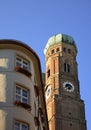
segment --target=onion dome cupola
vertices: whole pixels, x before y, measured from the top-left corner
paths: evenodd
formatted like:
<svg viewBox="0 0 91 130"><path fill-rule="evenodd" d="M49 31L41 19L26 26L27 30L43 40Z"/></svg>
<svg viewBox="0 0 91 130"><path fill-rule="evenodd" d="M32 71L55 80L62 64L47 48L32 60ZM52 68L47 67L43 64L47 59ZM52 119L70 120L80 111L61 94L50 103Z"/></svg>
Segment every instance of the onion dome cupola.
<svg viewBox="0 0 91 130"><path fill-rule="evenodd" d="M44 52L45 56L50 47L54 46L58 44L63 44L61 43L68 44L74 46L76 52L77 54L77 48L74 40L71 36L64 34L57 34L49 38L46 45L44 49Z"/></svg>

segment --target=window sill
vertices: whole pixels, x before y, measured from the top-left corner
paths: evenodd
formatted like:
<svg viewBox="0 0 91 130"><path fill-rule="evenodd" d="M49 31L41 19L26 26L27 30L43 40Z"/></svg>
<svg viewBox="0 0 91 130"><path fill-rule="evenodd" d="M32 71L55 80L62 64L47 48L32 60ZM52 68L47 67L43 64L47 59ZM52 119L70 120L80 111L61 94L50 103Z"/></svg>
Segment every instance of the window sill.
<svg viewBox="0 0 91 130"><path fill-rule="evenodd" d="M32 75L29 71L25 70L25 69L18 66L16 66L15 69L16 71L24 74L29 77L33 76Z"/></svg>
<svg viewBox="0 0 91 130"><path fill-rule="evenodd" d="M21 102L22 101L16 101L13 103L17 106L23 107L25 109L29 111L31 111L31 106L29 104Z"/></svg>

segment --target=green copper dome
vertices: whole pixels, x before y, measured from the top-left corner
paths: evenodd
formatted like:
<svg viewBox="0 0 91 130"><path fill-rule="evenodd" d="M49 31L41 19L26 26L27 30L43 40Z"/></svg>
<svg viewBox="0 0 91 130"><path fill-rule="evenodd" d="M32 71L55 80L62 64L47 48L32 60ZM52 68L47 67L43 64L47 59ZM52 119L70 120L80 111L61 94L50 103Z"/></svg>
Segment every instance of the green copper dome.
<svg viewBox="0 0 91 130"><path fill-rule="evenodd" d="M44 53L45 55L47 51L50 47L59 43L62 42L72 45L75 47L77 53L77 48L74 40L71 36L64 34L58 34L56 35L55 35L49 38L47 43L44 49Z"/></svg>

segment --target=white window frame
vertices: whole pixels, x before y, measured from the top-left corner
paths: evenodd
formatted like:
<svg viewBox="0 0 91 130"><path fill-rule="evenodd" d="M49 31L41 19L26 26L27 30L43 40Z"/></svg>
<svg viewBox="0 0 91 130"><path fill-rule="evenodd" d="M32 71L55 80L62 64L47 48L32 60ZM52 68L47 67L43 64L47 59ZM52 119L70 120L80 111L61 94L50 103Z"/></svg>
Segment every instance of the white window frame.
<svg viewBox="0 0 91 130"><path fill-rule="evenodd" d="M28 71L30 70L30 62L27 60L19 56L16 56L16 66L18 66Z"/></svg>
<svg viewBox="0 0 91 130"><path fill-rule="evenodd" d="M23 122L16 120L14 123L14 130L23 130L21 129L26 130L29 130L29 126L28 123ZM28 128L26 129L27 128L24 129L23 126L26 126ZM16 123L19 124L19 127L16 126Z"/></svg>
<svg viewBox="0 0 91 130"><path fill-rule="evenodd" d="M29 89L26 88L21 86L21 85L16 84L15 89L15 100L18 101L29 104L29 97L30 97L29 93ZM27 94L25 97L24 92L24 90ZM24 100L25 98L26 102ZM19 92L18 90L19 88ZM18 99L19 98L21 99Z"/></svg>

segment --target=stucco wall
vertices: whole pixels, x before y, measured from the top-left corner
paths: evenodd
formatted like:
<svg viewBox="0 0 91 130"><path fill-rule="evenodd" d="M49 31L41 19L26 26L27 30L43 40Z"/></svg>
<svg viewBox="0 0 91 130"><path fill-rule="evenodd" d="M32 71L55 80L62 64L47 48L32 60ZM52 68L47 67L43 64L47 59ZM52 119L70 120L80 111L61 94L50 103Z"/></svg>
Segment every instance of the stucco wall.
<svg viewBox="0 0 91 130"><path fill-rule="evenodd" d="M21 52L16 50L4 49L2 50L0 50L0 129L3 130L8 130L6 129L12 130L14 126L14 120L17 119L21 121L27 122L31 127L31 129L34 129L34 102L35 98L34 89L34 70L33 65L31 60L28 56ZM31 114L26 110L24 108L18 107L14 105L15 95L15 84L19 84L26 87L28 90L29 88L30 94L29 92L30 97L29 101L31 106L32 106ZM16 55L19 55L29 60L31 64L30 64L31 69L32 77L30 78L23 74L15 71L15 61Z"/></svg>

